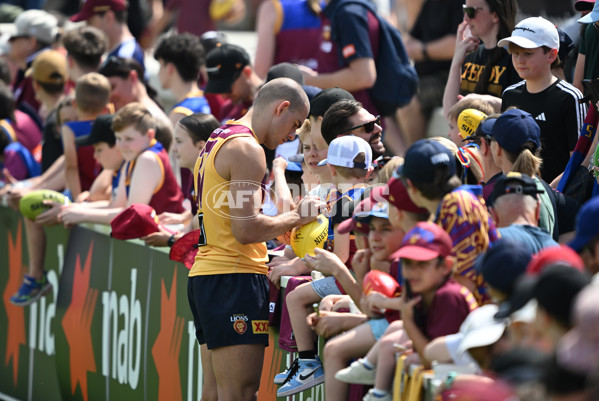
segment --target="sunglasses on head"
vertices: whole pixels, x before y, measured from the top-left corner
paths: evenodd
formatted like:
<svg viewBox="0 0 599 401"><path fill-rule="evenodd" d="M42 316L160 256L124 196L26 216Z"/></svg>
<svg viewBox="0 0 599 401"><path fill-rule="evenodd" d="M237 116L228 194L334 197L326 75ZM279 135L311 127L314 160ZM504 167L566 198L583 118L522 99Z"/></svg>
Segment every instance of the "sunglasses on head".
<svg viewBox="0 0 599 401"><path fill-rule="evenodd" d="M379 114L373 121L372 121L359 125L355 126L344 131L341 133L345 133L364 127L365 131L365 132L369 134L373 132L375 127L375 124L380 126L381 122L381 118Z"/></svg>
<svg viewBox="0 0 599 401"><path fill-rule="evenodd" d="M481 7L476 7L466 6L465 4L461 7L463 8L463 12L471 19L475 18L477 11L484 9Z"/></svg>

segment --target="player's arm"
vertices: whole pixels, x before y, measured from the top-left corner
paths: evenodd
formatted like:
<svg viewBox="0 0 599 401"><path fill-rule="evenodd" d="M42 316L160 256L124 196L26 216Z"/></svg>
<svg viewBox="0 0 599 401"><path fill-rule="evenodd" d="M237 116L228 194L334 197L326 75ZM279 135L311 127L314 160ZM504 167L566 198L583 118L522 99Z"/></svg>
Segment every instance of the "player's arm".
<svg viewBox="0 0 599 401"><path fill-rule="evenodd" d="M66 187L71 191L71 195L73 199L77 198L81 191L77 158L77 154L74 134L68 126L64 125L61 128L61 132L63 144L65 160L65 173Z"/></svg>
<svg viewBox="0 0 599 401"><path fill-rule="evenodd" d="M303 199L295 210L272 217L261 214L262 200L261 184L266 168L266 163L263 150L253 138L242 137L228 141L219 151L215 159L215 168L223 178L230 180L230 197L231 201L229 205L232 233L236 240L243 244L264 242L283 234L298 225L304 224L316 218L316 213L309 217L309 210L300 210L319 207L320 201L313 197L307 197Z"/></svg>

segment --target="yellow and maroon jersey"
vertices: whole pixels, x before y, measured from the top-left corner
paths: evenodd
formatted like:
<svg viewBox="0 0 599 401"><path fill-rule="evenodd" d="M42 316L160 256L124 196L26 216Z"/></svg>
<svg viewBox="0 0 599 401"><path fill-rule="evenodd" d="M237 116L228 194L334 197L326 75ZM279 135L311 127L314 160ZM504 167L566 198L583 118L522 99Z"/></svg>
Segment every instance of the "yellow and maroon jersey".
<svg viewBox="0 0 599 401"><path fill-rule="evenodd" d="M229 190L230 182L219 175L214 164L215 158L219 150L227 141L241 137L251 137L258 141L251 129L234 121L228 121L225 125L214 131L199 156L194 169L194 180L198 202L198 217L202 233L200 237L198 252L193 266L190 271L189 276L224 274L237 273L251 273L266 274L268 270L265 263L268 261L266 243L242 244L236 240L232 233L229 203L236 201L229 198ZM257 187L263 185L256 182Z"/></svg>

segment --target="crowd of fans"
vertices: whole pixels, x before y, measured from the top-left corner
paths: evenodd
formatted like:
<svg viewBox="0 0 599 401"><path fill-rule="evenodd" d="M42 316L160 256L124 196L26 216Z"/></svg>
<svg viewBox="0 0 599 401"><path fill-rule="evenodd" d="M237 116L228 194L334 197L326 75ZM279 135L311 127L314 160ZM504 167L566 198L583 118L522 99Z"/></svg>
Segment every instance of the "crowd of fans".
<svg viewBox="0 0 599 401"><path fill-rule="evenodd" d="M257 10L258 45L254 64L246 50L214 31L216 20L239 21L246 10L237 0L215 9L207 2L158 2L146 30L133 28L126 0L88 0L69 18L33 8L14 14L13 30L0 40L0 195L15 210L24 195L41 188L65 193L72 202L67 205L45 201L46 211L24 222L30 262L21 287L9 300L17 306L30 305L52 289L44 269L46 226L61 224L68 228L86 222L110 225L118 216L150 212L135 205L147 204L159 223L154 231L135 234L150 246L173 247L183 236L205 229L198 225L198 159L220 125L247 116L264 83L287 77L301 85L310 102L307 117L295 124L296 138L263 145L266 167L263 213L274 216L294 209L302 197L316 196L325 204L329 228L323 246L310 255L295 255L289 233L266 242L273 255L267 265L274 302L285 278L286 293L271 323L281 321L280 346L299 355L274 381L282 398L324 383L325 400L391 400L397 362L407 370L450 363L456 369L436 388L441 400L599 400L599 274L599 150L596 133L599 102L593 86L599 70L599 2L579 0L572 5L580 14L580 42L543 17L520 18L516 0L426 0L377 4L379 12L356 0L265 0ZM380 103L371 89L386 67L379 59L384 40L382 18L387 18L401 30L404 49L419 76L419 89L410 101L399 108ZM148 56L159 63L157 82L175 101L165 109L145 67ZM378 271L390 275L397 291L390 293L364 285ZM440 109L449 129L430 135L429 120ZM217 399L214 377L204 379L203 399ZM577 51L576 65L568 71L564 61ZM202 14L196 24L185 23L194 12ZM327 339L319 353L317 335ZM174 10L181 8L177 23L172 24Z"/></svg>

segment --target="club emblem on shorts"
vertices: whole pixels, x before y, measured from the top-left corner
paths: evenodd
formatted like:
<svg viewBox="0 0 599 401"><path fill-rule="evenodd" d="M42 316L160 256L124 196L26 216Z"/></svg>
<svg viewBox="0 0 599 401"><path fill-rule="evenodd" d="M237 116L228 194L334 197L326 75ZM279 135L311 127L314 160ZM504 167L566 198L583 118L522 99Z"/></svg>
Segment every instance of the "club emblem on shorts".
<svg viewBox="0 0 599 401"><path fill-rule="evenodd" d="M233 325L234 330L239 334L241 335L244 334L247 329L247 324L245 321L241 320L236 320Z"/></svg>

